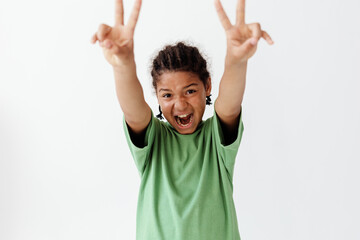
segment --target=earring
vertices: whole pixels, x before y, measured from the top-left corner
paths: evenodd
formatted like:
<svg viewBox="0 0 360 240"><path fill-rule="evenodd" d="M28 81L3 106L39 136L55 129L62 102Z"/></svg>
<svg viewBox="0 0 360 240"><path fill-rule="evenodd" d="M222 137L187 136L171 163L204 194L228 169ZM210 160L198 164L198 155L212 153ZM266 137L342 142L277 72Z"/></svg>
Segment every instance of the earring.
<svg viewBox="0 0 360 240"><path fill-rule="evenodd" d="M162 113L160 105L159 106L159 112L161 112L157 115L156 116L158 119L163 120L164 118L162 115Z"/></svg>
<svg viewBox="0 0 360 240"><path fill-rule="evenodd" d="M209 96L206 96L206 105L211 105L212 104L211 100L212 101L210 97L211 97L211 93Z"/></svg>

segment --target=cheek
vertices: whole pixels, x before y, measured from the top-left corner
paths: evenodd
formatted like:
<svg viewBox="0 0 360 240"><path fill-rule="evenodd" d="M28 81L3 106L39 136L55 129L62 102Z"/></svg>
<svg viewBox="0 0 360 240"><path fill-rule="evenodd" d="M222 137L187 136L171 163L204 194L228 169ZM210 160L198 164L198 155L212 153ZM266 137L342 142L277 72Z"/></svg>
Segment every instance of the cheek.
<svg viewBox="0 0 360 240"><path fill-rule="evenodd" d="M171 106L172 106L171 102L164 101L159 103L161 107L163 113L166 114L171 114Z"/></svg>
<svg viewBox="0 0 360 240"><path fill-rule="evenodd" d="M193 98L192 105L195 109L198 109L196 110L201 112L200 113L204 111L206 105L205 102L206 104L206 99L201 96L201 97L194 99Z"/></svg>

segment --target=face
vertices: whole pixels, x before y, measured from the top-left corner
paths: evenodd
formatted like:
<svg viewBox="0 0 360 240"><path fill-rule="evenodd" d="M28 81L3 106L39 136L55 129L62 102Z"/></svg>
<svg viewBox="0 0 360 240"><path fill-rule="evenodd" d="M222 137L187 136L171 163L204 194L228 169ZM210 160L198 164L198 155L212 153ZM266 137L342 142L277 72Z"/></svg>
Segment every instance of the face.
<svg viewBox="0 0 360 240"><path fill-rule="evenodd" d="M202 120L206 105L206 96L209 96L211 91L211 82L209 77L207 86L205 86L198 76L189 72L167 72L162 74L157 82L157 88L156 92L159 103L164 116L169 123L181 134L190 134L195 131Z"/></svg>

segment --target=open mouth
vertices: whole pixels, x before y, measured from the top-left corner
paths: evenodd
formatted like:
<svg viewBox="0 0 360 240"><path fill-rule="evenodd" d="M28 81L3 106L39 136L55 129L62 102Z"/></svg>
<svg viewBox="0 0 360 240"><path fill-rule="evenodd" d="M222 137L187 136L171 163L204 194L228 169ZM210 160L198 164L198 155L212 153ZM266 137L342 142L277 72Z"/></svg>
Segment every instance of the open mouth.
<svg viewBox="0 0 360 240"><path fill-rule="evenodd" d="M180 128L186 128L190 126L192 124L193 120L193 114L184 114L186 115L181 115L175 116L176 122Z"/></svg>

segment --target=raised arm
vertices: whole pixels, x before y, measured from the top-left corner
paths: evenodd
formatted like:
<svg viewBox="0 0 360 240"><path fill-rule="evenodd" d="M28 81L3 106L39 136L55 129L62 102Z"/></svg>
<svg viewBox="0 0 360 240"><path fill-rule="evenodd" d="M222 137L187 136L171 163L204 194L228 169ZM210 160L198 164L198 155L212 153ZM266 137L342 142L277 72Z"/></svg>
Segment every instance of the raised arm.
<svg viewBox="0 0 360 240"><path fill-rule="evenodd" d="M134 56L134 43L133 39L135 27L137 22L141 6L141 0L136 0L131 14L128 23L124 26L124 17L123 4L122 0L116 0L115 7L115 25L111 27L105 24L100 25L97 32L91 37L91 43L96 43L98 41L103 50L104 55L106 59L113 67L117 96L121 107L124 113L125 119L132 131L136 134L142 133L146 128L151 118L151 109L145 101L142 88L136 73L136 66Z"/></svg>
<svg viewBox="0 0 360 240"><path fill-rule="evenodd" d="M215 110L225 129L224 130L231 135L238 126L239 116L245 88L247 64L248 59L256 52L258 40L263 37L269 44L273 44L273 42L268 34L262 30L259 23L245 24L245 0L238 0L236 12L236 21L235 25L232 25L225 12L221 4L220 0L215 0L215 7L221 23L226 33L227 45L227 49L224 73L221 80L219 88L219 95L215 102Z"/></svg>

